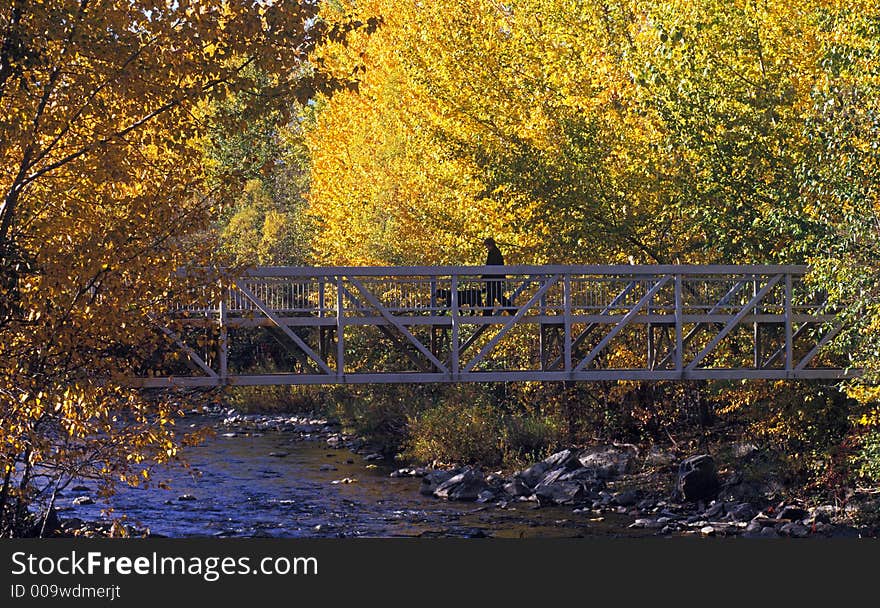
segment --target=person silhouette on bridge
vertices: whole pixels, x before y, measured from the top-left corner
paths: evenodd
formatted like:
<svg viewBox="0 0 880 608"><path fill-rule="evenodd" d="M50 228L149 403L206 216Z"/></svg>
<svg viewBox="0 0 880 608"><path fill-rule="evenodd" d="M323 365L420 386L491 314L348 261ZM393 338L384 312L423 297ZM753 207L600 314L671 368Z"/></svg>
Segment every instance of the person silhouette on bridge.
<svg viewBox="0 0 880 608"><path fill-rule="evenodd" d="M485 281L486 303L487 308L483 312L484 316L488 316L493 314L493 310L496 300L502 307L502 311L512 315L514 310L509 299L504 296L504 281L507 277L503 274L487 274L481 275ZM504 263L503 256L492 237L487 237L483 243L487 250L486 266L498 265L503 267Z"/></svg>

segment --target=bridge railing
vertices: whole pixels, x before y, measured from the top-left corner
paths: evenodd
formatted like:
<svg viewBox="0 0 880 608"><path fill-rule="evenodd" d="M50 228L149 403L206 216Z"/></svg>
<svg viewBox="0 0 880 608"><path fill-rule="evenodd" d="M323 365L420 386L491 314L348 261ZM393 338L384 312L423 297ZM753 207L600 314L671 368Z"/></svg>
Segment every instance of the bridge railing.
<svg viewBox="0 0 880 608"><path fill-rule="evenodd" d="M554 280L531 309L542 314L563 314L567 293L573 314L602 312L607 315L627 310L644 296L659 279L678 276L681 286L681 313L697 314L713 310L720 315L736 310L753 298L767 279L776 276L781 277L754 307L758 312L784 314L786 299L786 276L791 280L791 306L795 313L812 314L825 304L804 286L803 277L808 267L790 266L503 266L502 290L516 304L529 299L548 280ZM273 310L282 313L336 316L340 303L337 290L343 288L342 311L349 314L377 315L375 307L357 297L354 280L375 296L389 313L447 315L452 307L451 296L453 285L458 292L458 308L483 312L494 308L486 300L486 274L499 272L499 267L332 268L278 267L254 269L239 278L226 294L225 307L229 315L258 312L258 306L237 286L242 285ZM675 314L674 282L670 282L652 295L649 309L655 313ZM219 313L219 302L210 306L188 306L181 309L208 314Z"/></svg>
<svg viewBox="0 0 880 608"><path fill-rule="evenodd" d="M223 276L220 297L212 304L176 308L185 322L219 327L218 366L209 365L210 355L197 359L197 367L209 377L192 383L269 383L359 382L634 379L843 377L851 372L815 368L816 355L840 330L833 311L826 309L825 298L805 281L807 266L579 265L505 266L371 267L268 267L251 269L238 276ZM299 371L273 378L229 375L226 356L229 332L240 327L265 327L285 336L300 362ZM352 327L377 327L413 369L356 373L346 360ZM510 369L509 357L493 358L504 338L520 330L533 332L538 357L533 367ZM603 354L624 337L642 336L644 347L641 362L628 369L606 369ZM741 342L751 335L753 351L746 361L725 355L721 347L735 337ZM489 301L492 292L501 292L500 301ZM198 355L189 347L188 355L193 362Z"/></svg>

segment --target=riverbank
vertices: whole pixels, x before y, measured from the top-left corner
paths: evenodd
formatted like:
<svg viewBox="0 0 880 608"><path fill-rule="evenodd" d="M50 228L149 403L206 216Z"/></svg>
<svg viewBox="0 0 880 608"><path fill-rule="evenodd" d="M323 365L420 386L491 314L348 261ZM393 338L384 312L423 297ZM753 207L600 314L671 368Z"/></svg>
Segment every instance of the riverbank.
<svg viewBox="0 0 880 608"><path fill-rule="evenodd" d="M367 537L372 536L475 537L692 536L796 537L877 536L876 529L855 523L854 501L842 506L788 497L775 479L757 480L750 466L766 456L748 446L740 446L739 470L706 454L687 459L659 448L641 450L635 445L600 445L562 450L523 469L507 472L472 466L433 467L403 466L384 457L375 446L345 431L336 422L320 416L277 414L243 414L233 410L216 410L189 418L191 428L214 427L214 436L186 455L194 468L150 489L125 489L108 505L115 510L108 519L99 512L107 506L86 486L76 486L59 498L58 522L48 526L48 536L172 536ZM857 504L870 507L870 495ZM111 517L122 515L127 518L114 524Z"/></svg>
<svg viewBox="0 0 880 608"><path fill-rule="evenodd" d="M472 466L433 468L415 465L396 468L389 476L400 478L411 477L421 479L420 494L451 502L478 504L501 510L527 504L535 510L548 507L567 507L576 515L588 515L591 522L601 522L612 516L628 530L644 530L660 536L827 537L878 537L878 527L857 522L878 509L880 502L868 493L852 495L846 506L818 501L811 504L800 498L785 497L785 490L775 478L757 479L748 473L756 462L769 457L752 444L733 445L732 454L738 458L742 469L720 468L710 454L696 454L680 460L672 453L655 447L643 455L635 445L614 445L562 450L533 465L508 475ZM362 455L367 462L387 462L383 455L362 439L342 432L337 425L321 420L294 417L232 414L223 424L259 429L289 429L306 439L321 438L332 448L343 448Z"/></svg>

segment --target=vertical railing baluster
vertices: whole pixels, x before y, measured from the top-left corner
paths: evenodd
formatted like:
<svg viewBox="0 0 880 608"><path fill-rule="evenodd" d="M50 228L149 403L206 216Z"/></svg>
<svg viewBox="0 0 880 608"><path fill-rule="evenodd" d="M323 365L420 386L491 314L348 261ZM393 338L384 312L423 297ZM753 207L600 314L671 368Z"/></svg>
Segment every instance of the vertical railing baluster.
<svg viewBox="0 0 880 608"><path fill-rule="evenodd" d="M760 338L759 324L757 320L758 308L758 303L756 302L752 312L753 316L753 340L754 344L753 353L753 365L754 369L760 369L761 365ZM756 296L759 290L758 285L758 275L753 275L753 292L752 297Z"/></svg>
<svg viewBox="0 0 880 608"><path fill-rule="evenodd" d="M564 365L566 373L571 373L572 369L572 305L571 282L571 274L565 273L563 283L563 304L564 326Z"/></svg>
<svg viewBox="0 0 880 608"><path fill-rule="evenodd" d="M336 280L336 330L337 338L336 361L336 377L341 379L344 375L344 333L343 292L343 275L337 275Z"/></svg>
<svg viewBox="0 0 880 608"><path fill-rule="evenodd" d="M683 314L682 291L682 275L678 272L675 276L674 289L675 311L675 368L681 378L683 370Z"/></svg>
<svg viewBox="0 0 880 608"><path fill-rule="evenodd" d="M225 384L228 377L228 341L227 318L227 307L226 300L227 288L221 284L219 300L219 330L220 334L218 347L219 353L219 373L221 382Z"/></svg>
<svg viewBox="0 0 880 608"><path fill-rule="evenodd" d="M786 372L791 372L793 367L793 331L792 324L793 302L792 276L789 271L785 276L785 312L785 368Z"/></svg>
<svg viewBox="0 0 880 608"><path fill-rule="evenodd" d="M451 318L452 328L451 335L451 367L453 378L457 379L459 372L460 363L459 359L460 355L459 332L459 313L458 290L458 275L454 274L451 277Z"/></svg>

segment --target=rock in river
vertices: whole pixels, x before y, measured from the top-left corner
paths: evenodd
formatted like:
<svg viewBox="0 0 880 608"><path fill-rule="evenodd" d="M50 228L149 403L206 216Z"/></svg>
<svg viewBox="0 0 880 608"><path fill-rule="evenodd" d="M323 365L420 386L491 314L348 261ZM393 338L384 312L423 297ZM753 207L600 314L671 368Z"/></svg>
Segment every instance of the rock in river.
<svg viewBox="0 0 880 608"><path fill-rule="evenodd" d="M439 485L434 492L435 496L451 500L466 501L473 501L477 499L482 491L488 489L488 485L483 474L479 471L473 468L467 467L460 473L451 477Z"/></svg>
<svg viewBox="0 0 880 608"><path fill-rule="evenodd" d="M685 501L693 502L713 498L719 490L719 482L715 462L709 454L702 454L689 457L679 465L677 484L678 492Z"/></svg>
<svg viewBox="0 0 880 608"><path fill-rule="evenodd" d="M547 503L559 505L564 504L573 504L579 502L584 498L585 494L583 486L579 483L571 481L558 481L548 484L540 484L535 489L535 494L538 498L540 503Z"/></svg>
<svg viewBox="0 0 880 608"><path fill-rule="evenodd" d="M533 492L520 478L514 477L512 481L503 486L506 493L514 497L527 496L531 495Z"/></svg>
<svg viewBox="0 0 880 608"><path fill-rule="evenodd" d="M757 516L758 512L756 508L749 503L740 503L728 509L727 516L731 521L748 522Z"/></svg>
<svg viewBox="0 0 880 608"><path fill-rule="evenodd" d="M580 466L576 454L567 449L556 453L541 461L516 474L515 477L521 480L528 487L533 488L539 484L548 472L558 469L570 470Z"/></svg>
<svg viewBox="0 0 880 608"><path fill-rule="evenodd" d="M777 519L781 520L800 521L807 518L809 514L805 509L795 506L789 505L784 507L778 512Z"/></svg>
<svg viewBox="0 0 880 608"><path fill-rule="evenodd" d="M437 470L426 473L422 480L420 491L421 494L431 496L438 487L455 475L454 471Z"/></svg>
<svg viewBox="0 0 880 608"><path fill-rule="evenodd" d="M607 447L583 452L579 457L580 465L586 468L595 470L597 475L601 479L613 479L628 472L634 457L634 450L615 447Z"/></svg>

